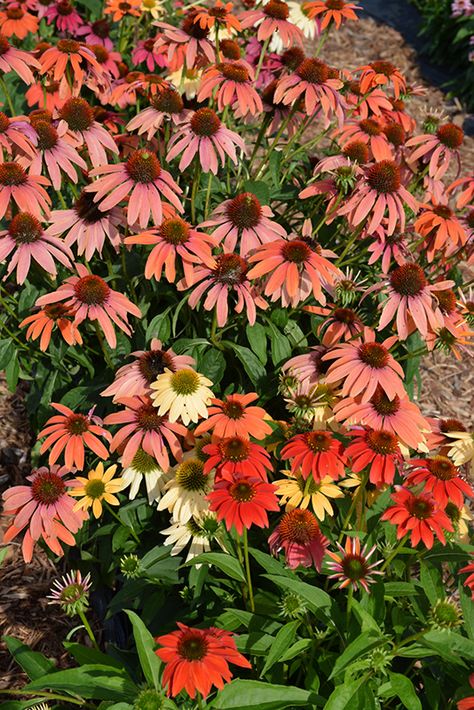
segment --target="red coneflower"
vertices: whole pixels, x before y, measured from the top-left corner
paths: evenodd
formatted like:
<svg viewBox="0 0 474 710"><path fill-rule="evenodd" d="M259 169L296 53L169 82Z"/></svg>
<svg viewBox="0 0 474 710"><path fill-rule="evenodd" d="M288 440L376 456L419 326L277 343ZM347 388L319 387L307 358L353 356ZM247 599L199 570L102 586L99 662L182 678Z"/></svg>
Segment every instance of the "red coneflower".
<svg viewBox="0 0 474 710"><path fill-rule="evenodd" d="M127 130L132 131L137 130L138 135L147 134L147 140L150 140L159 130L164 123L171 121L173 125L178 125L185 119L190 110L184 108L183 99L176 89L170 86L166 86L155 95L150 97L150 106L139 112L127 125Z"/></svg>
<svg viewBox="0 0 474 710"><path fill-rule="evenodd" d="M248 259L249 263L255 264L248 273L249 279L256 279L268 274L265 285L265 295L270 296L272 301L280 299L284 307L290 306L295 307L312 293L317 301L324 306L326 299L321 287L327 288L333 284L339 269L330 262L328 258L336 258L335 254L327 249L322 249L320 245L303 236L303 238L294 238L287 240L282 238L260 245Z"/></svg>
<svg viewBox="0 0 474 710"><path fill-rule="evenodd" d="M372 88L391 84L394 92L395 98L398 99L401 93L406 93L406 80L398 69L391 62L383 60L379 60L366 65L359 67L358 71L362 71L359 79L361 91L364 94L368 93Z"/></svg>
<svg viewBox="0 0 474 710"><path fill-rule="evenodd" d="M217 442L205 445L201 450L210 457L204 463L204 472L209 473L213 468L217 469L216 481L220 479L223 473L228 473L232 476L244 476L257 477L267 482L267 470L272 470L273 466L270 460L270 454L261 446L251 442L245 438L237 436L227 438L218 440Z"/></svg>
<svg viewBox="0 0 474 710"><path fill-rule="evenodd" d="M470 590L472 594L472 598L474 601L474 561L466 566L460 569L458 574L462 574L466 573L469 575L464 582L464 586L467 586ZM468 708L465 709L468 710Z"/></svg>
<svg viewBox="0 0 474 710"><path fill-rule="evenodd" d="M464 133L462 128L452 123L448 123L439 126L434 134L425 134L409 139L406 144L407 148L415 148L408 158L410 162L418 160L422 158L428 163L429 169L429 175L436 180L441 180L447 171L451 162L452 158L457 157L459 161L459 150L463 143L464 139Z"/></svg>
<svg viewBox="0 0 474 710"><path fill-rule="evenodd" d="M35 84L35 79L32 70L41 68L40 63L29 53L11 46L6 36L0 33L0 71L7 74L13 71L27 84Z"/></svg>
<svg viewBox="0 0 474 710"><path fill-rule="evenodd" d="M439 505L444 508L450 500L460 509L464 504L464 496L470 498L474 497L474 491L470 485L460 477L459 472L457 468L448 457L441 455L437 455L429 458L412 460L410 463L414 468L406 477L407 484L415 486L424 483L424 491L431 492Z"/></svg>
<svg viewBox="0 0 474 710"><path fill-rule="evenodd" d="M212 431L213 436L219 438L237 437L246 438L252 437L260 440L271 434L272 428L265 422L271 418L264 409L256 405L248 406L258 398L258 393L249 393L245 394L229 394L223 400L217 399L212 399L211 404L208 408L208 418L197 426L194 433L198 436L208 431Z"/></svg>
<svg viewBox="0 0 474 710"><path fill-rule="evenodd" d="M228 129L212 109L205 107L195 111L181 123L178 130L172 137L168 145L169 149L166 160L170 161L182 153L178 169L182 171L189 166L195 156L198 156L203 172L210 172L217 174L220 161L224 166L227 155L235 165L237 161L236 147L244 152L245 144L241 137L235 132Z"/></svg>
<svg viewBox="0 0 474 710"><path fill-rule="evenodd" d="M50 466L55 463L64 450L64 458L66 467L70 469L74 467L81 471L84 467L85 447L91 450L102 459L106 459L109 455L108 450L98 437L104 437L109 443L112 438L109 432L102 426L103 422L100 418L93 414L93 409L86 415L74 412L68 407L59 403L51 402L51 407L60 413L50 418L37 436L38 440L46 437L40 448L41 455L50 448L49 461Z"/></svg>
<svg viewBox="0 0 474 710"><path fill-rule="evenodd" d="M63 304L59 303L46 306L23 320L19 325L20 328L28 325L25 338L35 340L40 337L40 350L44 352L48 347L50 342L53 329L57 326L63 338L68 345L82 344L82 338L77 327L73 321L74 311L69 307Z"/></svg>
<svg viewBox="0 0 474 710"><path fill-rule="evenodd" d="M381 516L381 520L386 520L397 527L397 539L403 538L406 534L410 534L412 547L416 547L421 540L428 549L432 549L435 535L442 544L446 545L445 532L455 532L452 524L446 513L441 509L432 495L427 493L416 495L408 489L398 486L396 491L391 498L396 504L388 508Z"/></svg>
<svg viewBox="0 0 474 710"><path fill-rule="evenodd" d="M214 258L212 267L197 268L194 272L191 283L185 277L177 285L179 291L184 290L199 282L190 295L188 302L189 307L195 308L207 289L209 290L203 305L205 310L216 308L217 325L222 328L228 320L228 296L232 290L237 294L237 302L233 309L239 314L245 310L250 326L256 322L256 307L265 309L269 306L264 299L258 295L248 278L248 262L237 254L220 254Z"/></svg>
<svg viewBox="0 0 474 710"><path fill-rule="evenodd" d="M61 542L71 546L75 545L74 534L78 532L87 516L82 511L74 512L75 502L67 490L71 483L63 480L70 471L70 467L51 466L34 469L27 479L31 485L14 486L3 492L4 514L15 516L12 525L4 532L3 541L8 543L27 527L22 544L22 554L26 563L32 561L34 545L41 537L55 555L62 556L64 552L61 546Z"/></svg>
<svg viewBox="0 0 474 710"><path fill-rule="evenodd" d="M94 168L106 165L108 161L107 149L114 154L118 154L118 148L113 138L106 129L95 120L93 109L86 100L79 97L72 97L64 102L59 111L60 122L57 129L61 130L65 126L68 130L66 137L70 138L75 147L86 145L89 158Z"/></svg>
<svg viewBox="0 0 474 710"><path fill-rule="evenodd" d="M349 434L354 437L353 442L346 448L345 455L351 459L351 468L356 474L362 471L370 465L370 474L369 479L371 483L378 487L389 485L393 482L396 469L401 465L403 460L397 437L390 431L369 429L364 431L354 431Z"/></svg>
<svg viewBox="0 0 474 710"><path fill-rule="evenodd" d="M205 70L201 78L197 100L201 102L213 96L217 103L219 111L223 111L226 106L231 107L238 118L248 115L256 115L264 111L261 99L253 86L255 75L253 68L246 62L241 61L226 61L212 66Z"/></svg>
<svg viewBox="0 0 474 710"><path fill-rule="evenodd" d="M150 386L156 378L167 369L173 372L186 368L192 368L195 363L194 359L187 355L176 355L172 349L163 350L161 341L153 337L150 344L150 349L146 351L136 351L129 354L136 359L118 369L113 383L102 392L102 396L113 396L113 401L120 401L125 397L131 397L150 394Z"/></svg>
<svg viewBox="0 0 474 710"><path fill-rule="evenodd" d="M215 238L192 227L189 223L177 216L171 216L162 222L160 226L142 233L125 238L125 244L140 244L155 245L147 258L144 274L147 279L154 277L157 281L161 280L163 269L168 282L174 283L176 279L176 259L179 255L186 282L192 283L194 276L194 264L205 265L212 267L215 262L210 249L218 244Z"/></svg>
<svg viewBox="0 0 474 710"><path fill-rule="evenodd" d="M363 403L369 401L379 385L391 400L397 395L404 396L405 392L402 381L404 374L402 367L389 353L389 349L397 340L395 335L380 343L375 342L375 334L370 328L364 328L363 335L363 341L340 343L323 356L323 360L333 360L324 379L329 384L342 381L341 394L346 397L353 397L360 395Z"/></svg>
<svg viewBox="0 0 474 710"><path fill-rule="evenodd" d="M212 63L215 59L215 50L213 44L208 40L209 31L207 27L201 27L199 23L195 22L197 9L193 8L186 12L180 28L174 26L167 23L159 22L154 23L161 31L156 38L155 51L158 55L163 55L171 72L179 71L185 64L188 71L198 65L203 59L205 63Z"/></svg>
<svg viewBox="0 0 474 710"><path fill-rule="evenodd" d="M43 219L43 214L48 214L51 200L43 186L50 186L49 178L39 175L34 175L26 172L19 162L0 162L0 219L3 218L12 201L16 203L19 210L23 212L28 212L38 219Z"/></svg>
<svg viewBox="0 0 474 710"><path fill-rule="evenodd" d="M339 588L345 588L351 585L354 590L358 589L360 584L366 592L370 594L369 585L375 581L373 576L383 574L375 569L378 565L382 563L382 560L369 564L369 560L376 549L375 545L369 550L365 544L362 548L359 538L346 537L345 548L338 542L336 543L340 553L335 553L328 550L327 555L333 560L327 564L334 574L329 575L329 579L337 579L341 581Z"/></svg>
<svg viewBox="0 0 474 710"><path fill-rule="evenodd" d="M242 13L240 17L241 21L242 29L246 29L250 27L258 27L258 31L256 37L259 42L264 42L276 34L284 48L290 47L296 44L302 46L304 36L302 30L298 27L289 19L290 9L287 3L282 0L270 0L259 9L253 9Z"/></svg>
<svg viewBox="0 0 474 710"><path fill-rule="evenodd" d="M320 572L322 563L329 541L321 532L315 515L307 509L295 509L286 512L268 540L271 552L275 555L283 548L288 567L293 570L300 566L309 567L313 565Z"/></svg>
<svg viewBox="0 0 474 710"><path fill-rule="evenodd" d="M134 225L137 221L141 228L146 228L151 216L156 224L161 224L163 217L163 211L162 198L167 199L178 212L183 212L184 209L178 196L183 192L172 177L170 173L162 168L158 159L154 153L145 149L141 149L134 152L125 163L101 166L90 171L89 175L100 178L86 187L86 191L95 193L94 202L99 202L98 206L101 211L107 211L129 197L126 209L128 225Z"/></svg>
<svg viewBox="0 0 474 710"><path fill-rule="evenodd" d="M209 227L216 227L212 235L219 243L223 240L223 247L226 252L234 252L238 241L240 242L240 254L243 258L248 255L250 251L265 243L287 236L286 230L270 218L274 216L271 209L266 205L262 205L254 193L246 192L237 195L233 198L222 202L213 212L210 219L199 225L204 228Z"/></svg>
<svg viewBox="0 0 474 710"><path fill-rule="evenodd" d="M243 534L244 529L248 530L253 524L259 527L269 527L267 511L279 511L279 504L275 492L275 488L273 484L265 482L258 476L239 474L234 475L227 471L222 471L219 480L214 483L214 490L206 496L210 503L209 509L216 513L218 521L224 521L226 527L229 532L233 526L239 535Z"/></svg>
<svg viewBox="0 0 474 710"><path fill-rule="evenodd" d="M294 474L301 469L301 474L305 480L311 474L316 482L321 482L327 475L336 480L344 475L344 469L347 460L341 442L335 438L331 432L323 430L315 430L296 435L282 448L281 455L282 460L291 459L291 470Z"/></svg>
<svg viewBox="0 0 474 710"><path fill-rule="evenodd" d="M132 462L135 455L140 448L155 458L165 473L169 470L170 464L167 446L169 447L175 459L180 462L182 455L182 448L177 436L186 436L187 430L185 426L176 422L170 422L167 416L159 416L149 396L121 397L120 403L124 405L124 410L109 415L104 419L104 424L121 424L125 425L112 437L110 448L112 452L123 448L122 457L122 465L127 468Z"/></svg>
<svg viewBox="0 0 474 710"><path fill-rule="evenodd" d="M303 3L304 12L311 19L321 17L321 31L327 28L332 21L335 25L338 30L342 23L348 20L357 20L358 18L354 10L360 9L360 7L344 0L314 0Z"/></svg>
<svg viewBox="0 0 474 710"><path fill-rule="evenodd" d="M155 652L166 665L163 674L162 684L167 687L167 694L174 697L184 689L192 699L199 692L204 698L208 696L213 685L221 690L233 677L227 664L232 663L244 668L251 668L250 664L237 650L231 633L223 630L212 627L208 629L194 629L178 622L179 630L159 637L155 640L163 647Z"/></svg>
<svg viewBox="0 0 474 710"><path fill-rule="evenodd" d="M116 348L116 336L113 323L130 336L132 331L127 321L128 313L140 318L142 311L124 295L111 289L109 285L100 277L89 273L86 267L81 264L75 264L79 276L69 277L56 291L42 296L37 300L35 305L44 306L68 299L65 305L75 309L75 324L78 325L87 319L98 321L111 348Z"/></svg>

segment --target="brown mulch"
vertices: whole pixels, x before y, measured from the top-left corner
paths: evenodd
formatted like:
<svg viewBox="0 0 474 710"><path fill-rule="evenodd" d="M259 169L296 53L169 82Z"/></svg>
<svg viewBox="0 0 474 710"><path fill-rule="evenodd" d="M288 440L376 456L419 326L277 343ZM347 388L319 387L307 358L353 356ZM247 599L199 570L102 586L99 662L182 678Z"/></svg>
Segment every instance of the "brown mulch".
<svg viewBox="0 0 474 710"><path fill-rule="evenodd" d="M3 635L12 635L31 647L54 659L59 667L67 665L67 656L61 643L75 623L59 612L58 608L48 606L46 598L52 583L60 574L52 562L39 549L30 565L24 565L19 544L11 544L8 558L0 568L0 628ZM388 59L399 67L412 83L423 84L427 90L427 95L411 98L409 110L421 125L426 107L442 111L451 120L461 125L464 118L461 108L456 102L448 102L440 90L427 85L421 78L416 62L415 52L405 44L400 34L393 29L368 18L356 23L347 23L341 31L331 36L322 52L322 58L334 66L353 69L375 59ZM468 426L473 424L474 400L474 369L469 359L459 362L440 353L435 353L423 360L420 370L422 385L419 402L425 416L453 416L461 419ZM4 379L0 376L0 491L9 486L22 483L29 467L28 457L31 438L21 389L14 395L8 392ZM0 688L17 688L23 685L27 679L6 651L5 644L0 643ZM463 147L463 161L466 166L474 164L474 138L467 138Z"/></svg>

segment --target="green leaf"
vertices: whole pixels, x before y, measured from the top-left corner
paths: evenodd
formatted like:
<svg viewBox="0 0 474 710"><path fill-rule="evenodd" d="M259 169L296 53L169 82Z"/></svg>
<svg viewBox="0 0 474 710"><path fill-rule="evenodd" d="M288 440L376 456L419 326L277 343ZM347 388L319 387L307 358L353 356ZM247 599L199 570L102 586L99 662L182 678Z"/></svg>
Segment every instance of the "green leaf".
<svg viewBox="0 0 474 710"><path fill-rule="evenodd" d="M0 339L0 369L4 369L10 361L12 357L15 350L14 342L10 338L6 339Z"/></svg>
<svg viewBox="0 0 474 710"><path fill-rule="evenodd" d="M346 682L341 685L337 686L330 696L327 702L324 706L324 710L344 710L351 706L351 702L361 687L367 680L367 676L365 675L355 680Z"/></svg>
<svg viewBox="0 0 474 710"><path fill-rule="evenodd" d="M272 668L276 663L281 661L282 655L286 652L293 642L295 638L296 632L300 624L300 621L296 620L287 624L280 629L275 637L274 641L268 654L267 659L260 675L260 677L264 676L266 672Z"/></svg>
<svg viewBox="0 0 474 710"><path fill-rule="evenodd" d="M384 644L386 640L379 635L375 635L373 631L368 631L361 634L345 648L345 649L337 658L333 666L329 679L336 677L352 663L356 660L375 648Z"/></svg>
<svg viewBox="0 0 474 710"><path fill-rule="evenodd" d="M247 180L244 184L244 192L250 192L255 195L262 204L267 205L270 203L270 190L268 185L264 181L259 181Z"/></svg>
<svg viewBox="0 0 474 710"><path fill-rule="evenodd" d="M242 568L238 560L233 557L229 554L217 552L210 552L208 553L203 553L188 561L184 566L190 566L198 564L204 564L213 565L223 572L225 574L233 579L241 582L245 582L245 576Z"/></svg>
<svg viewBox="0 0 474 710"><path fill-rule="evenodd" d="M464 586L460 582L459 588L459 592L462 611L464 623L464 627L469 638L474 640L474 605L472 601L471 595Z"/></svg>
<svg viewBox="0 0 474 710"><path fill-rule="evenodd" d="M319 611L323 610L326 615L327 613L326 608L331 606L331 597L323 590L294 578L274 575L263 575L282 588L287 589L299 595L305 600L312 611Z"/></svg>
<svg viewBox="0 0 474 710"><path fill-rule="evenodd" d="M15 351L12 356L5 368L5 374L7 385L10 391L14 392L18 383L20 369L18 357L18 353Z"/></svg>
<svg viewBox="0 0 474 710"><path fill-rule="evenodd" d="M357 600L353 598L351 604L351 609L361 625L361 631L364 632L372 630L377 633L381 634L382 632L379 626L376 621L371 615L370 613L363 609L361 605Z"/></svg>
<svg viewBox="0 0 474 710"><path fill-rule="evenodd" d="M384 595L392 597L419 595L419 592L414 584L409 582L389 582L384 584Z"/></svg>
<svg viewBox="0 0 474 710"><path fill-rule="evenodd" d="M39 652L33 651L19 640L10 636L4 636L3 639L9 651L13 658L24 671L30 680L35 680L45 675L54 671L55 667L54 663Z"/></svg>
<svg viewBox="0 0 474 710"><path fill-rule="evenodd" d="M271 352L273 364L276 366L282 362L290 358L292 352L290 343L287 337L283 335L277 327L270 321L268 321L269 331L269 335L271 343Z"/></svg>
<svg viewBox="0 0 474 710"><path fill-rule="evenodd" d="M267 710L284 710L290 707L304 707L308 710L312 707L310 701L311 696L309 692L297 687L270 684L258 681L237 679L226 685L211 705L211 707L220 710Z"/></svg>
<svg viewBox="0 0 474 710"><path fill-rule="evenodd" d="M123 669L123 663L102 652L79 643L74 642L64 641L63 644L64 648L69 652L79 665L84 665L93 663L106 666L109 665L114 668Z"/></svg>
<svg viewBox="0 0 474 710"><path fill-rule="evenodd" d="M391 687L403 704L407 710L422 710L422 705L418 697L414 686L411 680L407 677L398 673L391 673L390 671L389 675Z"/></svg>
<svg viewBox="0 0 474 710"><path fill-rule="evenodd" d="M213 382L214 385L220 384L226 368L226 361L221 351L215 348L211 348L206 351L199 362L199 371Z"/></svg>
<svg viewBox="0 0 474 710"><path fill-rule="evenodd" d="M443 591L441 587L440 594L437 590L441 584L441 575L437 569L422 563L420 564L420 581L426 595L431 605L434 605L439 598L443 596Z"/></svg>
<svg viewBox="0 0 474 710"><path fill-rule="evenodd" d="M138 688L125 673L109 666L97 665L85 665L78 668L64 670L48 674L30 683L24 688L26 692L44 690L64 691L78 695L85 699L92 699L122 701L133 701L138 693Z"/></svg>
<svg viewBox="0 0 474 710"><path fill-rule="evenodd" d="M474 641L450 630L431 630L420 639L420 643L438 651L441 656L448 651L451 656L457 658L461 664L460 657L474 662Z"/></svg>
<svg viewBox="0 0 474 710"><path fill-rule="evenodd" d="M242 364L246 373L253 384L257 386L262 379L266 377L266 371L262 364L255 354L248 348L236 344L230 341L225 341L227 345L233 349L236 355Z"/></svg>
<svg viewBox="0 0 474 710"><path fill-rule="evenodd" d="M133 634L139 657L142 670L147 682L157 690L161 687L160 680L161 661L154 651L155 646L155 642L153 637L139 617L133 611L125 610L132 624L133 630Z"/></svg>
<svg viewBox="0 0 474 710"><path fill-rule="evenodd" d="M147 342L153 338L157 338L163 342L165 342L170 338L171 332L171 323L168 314L172 307L171 305L164 311L153 318L148 325L146 331L146 340Z"/></svg>
<svg viewBox="0 0 474 710"><path fill-rule="evenodd" d="M299 639L284 653L280 659L281 662L285 662L292 659L297 656L307 651L312 645L312 640L308 638L303 639Z"/></svg>
<svg viewBox="0 0 474 710"><path fill-rule="evenodd" d="M0 566L2 565L8 554L10 550L10 546L8 545L6 545L6 546L0 549Z"/></svg>
<svg viewBox="0 0 474 710"><path fill-rule="evenodd" d="M261 323L256 323L252 326L247 323L246 329L246 333L248 341L252 350L257 356L263 365L265 365L267 361L267 339L265 327Z"/></svg>
<svg viewBox="0 0 474 710"><path fill-rule="evenodd" d="M249 548L249 553L256 561L267 573L282 576L287 576L296 579L295 575L292 571L285 567L276 559L270 555L254 548Z"/></svg>

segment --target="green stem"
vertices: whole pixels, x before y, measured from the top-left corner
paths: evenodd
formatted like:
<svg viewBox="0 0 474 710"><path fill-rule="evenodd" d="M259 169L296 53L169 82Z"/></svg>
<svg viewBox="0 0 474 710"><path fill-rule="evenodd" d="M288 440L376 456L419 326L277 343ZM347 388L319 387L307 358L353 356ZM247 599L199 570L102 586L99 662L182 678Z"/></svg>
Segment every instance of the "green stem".
<svg viewBox="0 0 474 710"><path fill-rule="evenodd" d="M268 125L268 114L265 114L253 149L248 165L247 172L250 177L252 167L258 150Z"/></svg>
<svg viewBox="0 0 474 710"><path fill-rule="evenodd" d="M263 62L267 52L268 46L270 42L271 37L268 37L264 42L262 46L261 52L256 70L254 83L255 85L257 81L263 64Z"/></svg>
<svg viewBox="0 0 474 710"><path fill-rule="evenodd" d="M16 115L16 114L6 83L2 76L1 78L0 76L0 85L5 95L12 117Z"/></svg>
<svg viewBox="0 0 474 710"><path fill-rule="evenodd" d="M204 214L204 220L208 219L207 218L209 207L210 198L212 182L212 172L210 171L208 175L208 182L207 186L205 203Z"/></svg>
<svg viewBox="0 0 474 710"><path fill-rule="evenodd" d="M138 544L140 543L140 540L133 528L125 524L118 515L108 503L104 503L106 508L115 519L119 522L121 526L130 531L133 537Z"/></svg>
<svg viewBox="0 0 474 710"><path fill-rule="evenodd" d="M266 154L259 165L256 171L255 179L259 179L258 178L260 174L267 163L284 131L285 131L290 121L293 117L297 110L297 106L295 104L290 111L287 117L283 120L279 130L278 131Z"/></svg>
<svg viewBox="0 0 474 710"><path fill-rule="evenodd" d="M252 612L255 612L255 607L251 577L248 548L248 537L247 530L248 529L244 528L243 533L243 543L244 551L245 567L247 580L247 584L249 599L250 607Z"/></svg>
<svg viewBox="0 0 474 710"><path fill-rule="evenodd" d="M44 699L61 701L82 706L87 704L83 699L76 699L71 697L45 691L29 691L21 689L16 690L0 689L0 694L4 694L14 696L35 696Z"/></svg>
<svg viewBox="0 0 474 710"><path fill-rule="evenodd" d="M344 536L344 531L347 527L349 523L360 496L362 495L362 491L365 490L366 477L362 474L361 481L358 491L354 495L348 512L344 520L342 525L341 530L338 541L340 542Z"/></svg>
<svg viewBox="0 0 474 710"><path fill-rule="evenodd" d="M96 639L92 629L82 608L78 613L89 637L93 645L96 650L100 650L99 646Z"/></svg>
<svg viewBox="0 0 474 710"><path fill-rule="evenodd" d="M390 554L385 561L380 569L380 572L383 572L388 566L391 562L396 556L405 543L406 539L407 539L408 535L404 535L401 539L399 543Z"/></svg>
<svg viewBox="0 0 474 710"><path fill-rule="evenodd" d="M196 224L196 198L199 185L200 181L200 174L201 168L200 163L198 158L196 158L195 168L191 194L191 213L192 225Z"/></svg>
<svg viewBox="0 0 474 710"><path fill-rule="evenodd" d="M353 588L351 583L348 588L347 602L346 611L346 629L348 632L348 628L351 614L353 595Z"/></svg>
<svg viewBox="0 0 474 710"><path fill-rule="evenodd" d="M364 223L360 224L354 231L351 237L348 241L342 253L338 258L335 263L338 266L340 266L342 261L352 246L358 238L363 229Z"/></svg>
<svg viewBox="0 0 474 710"><path fill-rule="evenodd" d="M114 369L111 361L110 356L105 346L104 340L98 321L94 319L94 325L98 341L105 359L107 365L110 369Z"/></svg>
<svg viewBox="0 0 474 710"><path fill-rule="evenodd" d="M325 31L327 32L323 32L321 36L318 44L315 51L314 56L318 56L320 52L323 48L329 36L329 31Z"/></svg>

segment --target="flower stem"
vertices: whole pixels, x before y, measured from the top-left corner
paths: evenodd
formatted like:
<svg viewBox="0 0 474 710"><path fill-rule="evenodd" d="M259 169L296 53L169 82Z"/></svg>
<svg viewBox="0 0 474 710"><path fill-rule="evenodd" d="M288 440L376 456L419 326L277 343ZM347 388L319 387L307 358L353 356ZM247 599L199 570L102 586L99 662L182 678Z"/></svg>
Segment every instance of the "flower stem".
<svg viewBox="0 0 474 710"><path fill-rule="evenodd" d="M243 533L243 540L244 554L246 575L250 607L252 612L255 612L255 607L252 584L250 568L248 548L248 537L247 530L248 529L244 528Z"/></svg>
<svg viewBox="0 0 474 710"><path fill-rule="evenodd" d="M263 63L271 37L268 37L263 43L258 63L256 70L254 83L255 82L256 85Z"/></svg>
<svg viewBox="0 0 474 710"><path fill-rule="evenodd" d="M348 627L350 619L352 606L353 594L353 588L351 583L348 588L347 602L346 611L346 629L348 632Z"/></svg>
<svg viewBox="0 0 474 710"><path fill-rule="evenodd" d="M108 367L113 370L113 365L111 361L110 356L105 346L104 339L97 320L95 320L94 325L98 341Z"/></svg>
<svg viewBox="0 0 474 710"><path fill-rule="evenodd" d="M406 535L401 538L401 539L399 543L390 554L385 561L380 569L380 572L383 572L388 566L391 562L396 556L405 543L406 540L408 536Z"/></svg>
<svg viewBox="0 0 474 710"><path fill-rule="evenodd" d="M133 537L137 543L141 543L139 538L133 529L133 528L125 524L118 515L109 504L105 502L105 506L106 508L111 514L121 525L122 526L129 531L130 531Z"/></svg>
<svg viewBox="0 0 474 710"><path fill-rule="evenodd" d="M210 171L208 175L208 182L207 186L205 203L204 214L204 220L207 219L207 218L209 207L210 198L212 182L212 172Z"/></svg>
<svg viewBox="0 0 474 710"><path fill-rule="evenodd" d="M14 696L33 696L49 700L57 700L81 706L88 704L82 699L77 699L72 697L44 691L30 691L22 689L0 689L0 694L4 694Z"/></svg>
<svg viewBox="0 0 474 710"><path fill-rule="evenodd" d="M1 76L0 78L0 85L5 95L12 117L16 114L12 101L11 97L6 84L5 80Z"/></svg>
<svg viewBox="0 0 474 710"><path fill-rule="evenodd" d="M93 645L96 650L100 650L95 636L91 627L83 610L81 608L78 613L89 637Z"/></svg>
<svg viewBox="0 0 474 710"><path fill-rule="evenodd" d="M193 182L192 186L191 197L191 217L193 226L196 222L196 198L200 181L200 174L201 168L198 156L196 158L195 169Z"/></svg>

